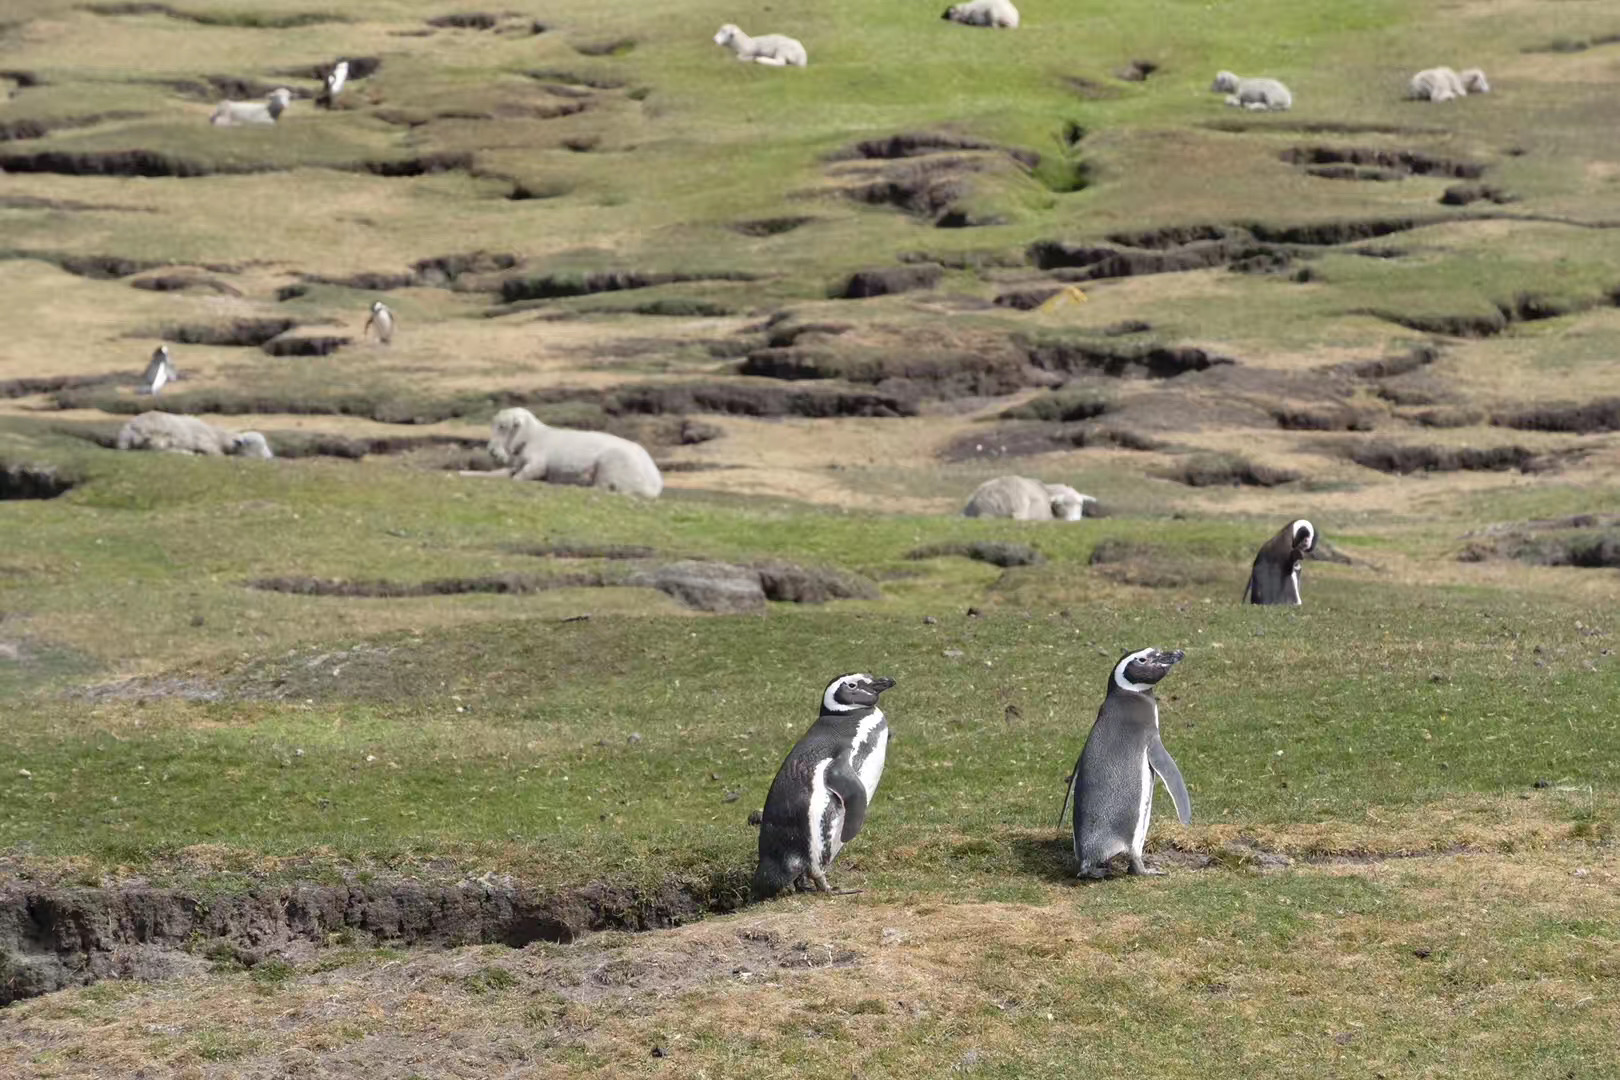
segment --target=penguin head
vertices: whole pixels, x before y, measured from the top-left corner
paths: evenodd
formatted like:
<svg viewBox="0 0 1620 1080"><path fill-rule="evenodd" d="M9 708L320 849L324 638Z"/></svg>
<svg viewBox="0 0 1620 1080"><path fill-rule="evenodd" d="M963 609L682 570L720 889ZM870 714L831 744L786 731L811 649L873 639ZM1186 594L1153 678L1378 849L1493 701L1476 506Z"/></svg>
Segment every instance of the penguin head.
<svg viewBox="0 0 1620 1080"><path fill-rule="evenodd" d="M1292 545L1297 552L1303 554L1314 551L1317 541L1316 532L1311 522L1305 519L1300 519L1291 523L1288 530L1292 540Z"/></svg>
<svg viewBox="0 0 1620 1080"><path fill-rule="evenodd" d="M822 701L822 712L827 713L845 713L877 706L880 693L896 685L893 678L862 673L841 675L831 681L825 689Z"/></svg>
<svg viewBox="0 0 1620 1080"><path fill-rule="evenodd" d="M1172 666L1184 658L1184 650L1164 651L1154 648L1145 648L1128 653L1117 662L1110 676L1110 690L1115 688L1136 693L1151 693L1153 686L1168 674Z"/></svg>
<svg viewBox="0 0 1620 1080"><path fill-rule="evenodd" d="M371 310L374 313L380 313L385 310L385 306L382 301L378 300L373 303Z"/></svg>

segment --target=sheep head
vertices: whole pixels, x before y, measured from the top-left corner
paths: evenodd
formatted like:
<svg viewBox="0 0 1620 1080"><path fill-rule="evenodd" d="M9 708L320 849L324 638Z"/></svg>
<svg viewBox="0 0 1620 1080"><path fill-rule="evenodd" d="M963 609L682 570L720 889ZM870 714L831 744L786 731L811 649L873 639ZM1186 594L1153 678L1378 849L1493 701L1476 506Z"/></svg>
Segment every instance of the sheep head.
<svg viewBox="0 0 1620 1080"><path fill-rule="evenodd" d="M1488 93L1490 88L1483 70L1476 68L1471 68L1460 73L1460 78L1466 91L1470 93Z"/></svg>
<svg viewBox="0 0 1620 1080"><path fill-rule="evenodd" d="M740 33L740 28L734 24L724 24L715 35L713 39L717 45L728 46L735 40Z"/></svg>
<svg viewBox="0 0 1620 1080"><path fill-rule="evenodd" d="M500 465L509 465L523 445L525 433L541 425L529 410L519 407L512 407L499 411L492 421L492 435L487 447L488 452Z"/></svg>
<svg viewBox="0 0 1620 1080"><path fill-rule="evenodd" d="M1221 71L1217 75L1211 85L1210 90L1218 92L1235 92L1238 88L1238 76L1228 71Z"/></svg>
<svg viewBox="0 0 1620 1080"><path fill-rule="evenodd" d="M235 456L269 460L275 458L264 436L257 431L246 431L234 435L231 442L231 453Z"/></svg>

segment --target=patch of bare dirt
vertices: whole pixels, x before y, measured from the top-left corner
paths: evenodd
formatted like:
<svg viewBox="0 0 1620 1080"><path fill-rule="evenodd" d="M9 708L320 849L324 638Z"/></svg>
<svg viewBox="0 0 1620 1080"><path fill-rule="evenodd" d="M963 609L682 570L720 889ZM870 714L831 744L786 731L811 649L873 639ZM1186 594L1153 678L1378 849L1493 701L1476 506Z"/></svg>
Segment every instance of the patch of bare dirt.
<svg viewBox="0 0 1620 1080"><path fill-rule="evenodd" d="M1441 176L1462 179L1476 179L1484 173L1486 166L1480 163L1445 158L1414 150L1354 147L1307 146L1291 148L1280 155L1283 161L1298 166L1311 175L1333 179L1396 180L1411 176Z"/></svg>
<svg viewBox="0 0 1620 1080"><path fill-rule="evenodd" d="M919 560L948 556L958 556L1005 568L1009 567L1038 565L1046 561L1045 556L1028 545L1008 542L977 541L973 542L944 542L920 547L906 553L906 559Z"/></svg>
<svg viewBox="0 0 1620 1080"><path fill-rule="evenodd" d="M1515 410L1505 410L1492 416L1492 424L1516 429L1576 433L1581 434L1620 431L1620 398L1607 398L1581 403L1555 403L1531 405Z"/></svg>
<svg viewBox="0 0 1620 1080"><path fill-rule="evenodd" d="M77 486L81 480L67 471L51 465L32 465L0 463L0 501L23 500L46 500L58 497Z"/></svg>

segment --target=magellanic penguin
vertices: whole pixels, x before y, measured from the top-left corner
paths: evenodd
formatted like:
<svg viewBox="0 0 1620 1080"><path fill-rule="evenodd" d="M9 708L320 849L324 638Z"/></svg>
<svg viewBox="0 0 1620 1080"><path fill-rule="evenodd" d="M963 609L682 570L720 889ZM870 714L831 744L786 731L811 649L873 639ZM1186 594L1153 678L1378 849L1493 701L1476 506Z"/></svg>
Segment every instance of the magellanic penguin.
<svg viewBox="0 0 1620 1080"><path fill-rule="evenodd" d="M393 312L380 300L373 303L370 314L366 323L363 333L368 333L375 325L377 336L382 344L390 344L395 325Z"/></svg>
<svg viewBox="0 0 1620 1080"><path fill-rule="evenodd" d="M157 395L166 384L174 379L176 374L167 345L161 345L154 351L141 379L137 393L145 395Z"/></svg>
<svg viewBox="0 0 1620 1080"><path fill-rule="evenodd" d="M1179 769L1162 744L1153 688L1185 654L1180 649L1169 653L1148 647L1125 655L1112 669L1106 697L1074 769L1059 825L1071 794L1075 802L1074 847L1081 877L1104 878L1108 861L1122 853L1128 855L1131 874L1163 873L1147 869L1142 857L1151 814L1155 773L1170 792L1182 824L1190 823L1190 800Z"/></svg>
<svg viewBox="0 0 1620 1080"><path fill-rule="evenodd" d="M1303 559L1314 552L1318 536L1310 521L1299 518L1284 527L1261 547L1253 563L1250 578L1244 594L1244 602L1266 605L1298 605L1302 603L1299 585L1300 571Z"/></svg>
<svg viewBox="0 0 1620 1080"><path fill-rule="evenodd" d="M767 899L792 885L832 892L825 876L839 850L860 831L884 769L889 732L886 718L878 703L879 695L896 684L892 678L859 673L843 675L831 681L823 693L819 717L786 757L769 790L762 815L759 842L759 865L751 887L755 900Z"/></svg>
<svg viewBox="0 0 1620 1080"><path fill-rule="evenodd" d="M328 109L332 108L336 98L345 85L349 72L349 63L340 58L328 72L325 77L323 90L319 93L316 99L317 106Z"/></svg>

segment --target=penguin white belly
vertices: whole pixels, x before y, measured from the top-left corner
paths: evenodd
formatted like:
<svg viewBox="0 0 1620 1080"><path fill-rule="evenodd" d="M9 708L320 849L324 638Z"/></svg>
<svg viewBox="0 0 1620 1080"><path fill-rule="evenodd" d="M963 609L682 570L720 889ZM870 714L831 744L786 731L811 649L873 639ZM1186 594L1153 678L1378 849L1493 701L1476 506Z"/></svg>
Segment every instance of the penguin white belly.
<svg viewBox="0 0 1620 1080"><path fill-rule="evenodd" d="M1144 749L1141 761L1141 785L1140 798L1136 823L1131 842L1131 850L1139 859L1144 849L1151 816L1154 778L1148 758L1148 752Z"/></svg>
<svg viewBox="0 0 1620 1080"><path fill-rule="evenodd" d="M882 711L874 709L872 714L862 720L858 729L850 751L852 767L860 779L869 803L874 798L884 768L889 731Z"/></svg>
<svg viewBox="0 0 1620 1080"><path fill-rule="evenodd" d="M1299 586L1300 566L1296 563L1290 575L1290 604L1298 606L1302 606L1301 594Z"/></svg>
<svg viewBox="0 0 1620 1080"><path fill-rule="evenodd" d="M842 838L844 813L843 800L826 784L826 773L834 759L828 758L818 763L813 773L806 825L809 841L809 857L811 866L818 871L826 871L843 845Z"/></svg>

